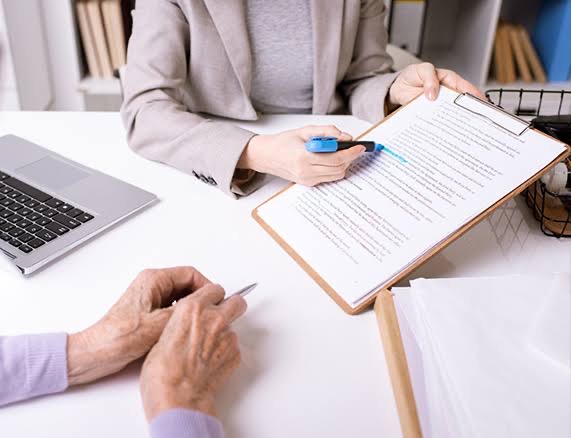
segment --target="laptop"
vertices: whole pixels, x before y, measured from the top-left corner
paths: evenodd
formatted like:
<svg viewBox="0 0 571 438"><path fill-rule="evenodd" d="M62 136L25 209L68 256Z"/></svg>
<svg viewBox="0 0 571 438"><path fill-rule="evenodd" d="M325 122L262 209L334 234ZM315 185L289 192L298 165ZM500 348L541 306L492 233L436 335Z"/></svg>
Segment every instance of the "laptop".
<svg viewBox="0 0 571 438"><path fill-rule="evenodd" d="M13 135L0 137L0 249L24 275L28 275L59 258L79 245L96 236L115 224L137 213L157 200L156 195L67 159L40 146Z"/></svg>

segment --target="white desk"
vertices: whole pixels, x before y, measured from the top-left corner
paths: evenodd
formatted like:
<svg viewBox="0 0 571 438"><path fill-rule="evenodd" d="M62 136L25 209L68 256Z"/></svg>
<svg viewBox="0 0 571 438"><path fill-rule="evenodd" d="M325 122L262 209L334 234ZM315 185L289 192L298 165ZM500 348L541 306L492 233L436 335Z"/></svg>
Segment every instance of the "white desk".
<svg viewBox="0 0 571 438"><path fill-rule="evenodd" d="M354 317L346 316L251 218L250 211L285 184L275 179L252 196L236 201L187 175L136 156L127 147L118 114L108 113L0 113L0 134L13 133L160 195L162 202L84 246L70 256L28 279L0 271L0 335L79 330L102 316L142 268L189 264L197 267L231 291L255 279L261 286L248 297L249 313L235 326L241 338L244 362L220 397L219 409L229 437L259 438L324 437L398 437L402 435L373 312ZM0 409L1 436L60 437L121 437L146 435L146 425L139 399L137 379L140 367L140 362L114 377L58 395L35 400ZM571 270L571 242L544 237L526 211L513 204L485 222L421 268L417 276L488 275L535 271ZM351 117L287 116L266 118L255 124L243 124L259 132L271 132L316 123L333 123L355 135L368 125Z"/></svg>

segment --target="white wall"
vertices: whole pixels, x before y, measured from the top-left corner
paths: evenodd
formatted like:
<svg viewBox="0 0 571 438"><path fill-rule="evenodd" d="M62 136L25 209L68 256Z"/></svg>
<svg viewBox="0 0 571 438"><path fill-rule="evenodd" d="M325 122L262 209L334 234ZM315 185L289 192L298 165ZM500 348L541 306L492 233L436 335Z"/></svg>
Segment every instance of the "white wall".
<svg viewBox="0 0 571 438"><path fill-rule="evenodd" d="M0 110L16 110L20 109L13 68L12 58L10 53L10 49L2 2L0 2Z"/></svg>
<svg viewBox="0 0 571 438"><path fill-rule="evenodd" d="M73 0L42 0L44 30L48 54L48 58L53 96L52 104L50 109L57 110L75 111L84 109L84 102L81 94L78 90L78 86L81 76L79 59L80 55L80 49L73 23L74 11Z"/></svg>
<svg viewBox="0 0 571 438"><path fill-rule="evenodd" d="M52 94L50 74L47 62L47 47L45 43L41 5L41 0L2 0L4 28L7 32L9 50L14 73L13 77L17 94L20 109L27 110L44 110L49 108L52 100Z"/></svg>

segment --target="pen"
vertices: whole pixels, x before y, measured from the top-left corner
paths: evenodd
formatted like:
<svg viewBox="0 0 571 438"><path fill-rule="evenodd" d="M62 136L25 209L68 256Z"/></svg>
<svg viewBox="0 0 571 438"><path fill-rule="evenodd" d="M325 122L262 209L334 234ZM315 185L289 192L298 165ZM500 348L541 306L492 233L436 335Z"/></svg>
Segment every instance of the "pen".
<svg viewBox="0 0 571 438"><path fill-rule="evenodd" d="M222 301L224 302L236 295L240 295L240 296L244 297L257 287L258 283L253 283L239 290L233 294L227 297Z"/></svg>
<svg viewBox="0 0 571 438"><path fill-rule="evenodd" d="M355 146L360 145L364 146L366 152L377 152L384 151L398 160L402 163L406 163L407 161L404 157L390 149L382 144L371 141L339 141L334 137L312 137L309 141L305 143L306 149L307 151L315 153L330 153L348 149Z"/></svg>
<svg viewBox="0 0 571 438"><path fill-rule="evenodd" d="M339 141L334 137L312 137L306 144L306 149L310 152L318 153L333 152L345 150L358 145L364 146L366 152L382 151L386 147L379 143L372 141Z"/></svg>

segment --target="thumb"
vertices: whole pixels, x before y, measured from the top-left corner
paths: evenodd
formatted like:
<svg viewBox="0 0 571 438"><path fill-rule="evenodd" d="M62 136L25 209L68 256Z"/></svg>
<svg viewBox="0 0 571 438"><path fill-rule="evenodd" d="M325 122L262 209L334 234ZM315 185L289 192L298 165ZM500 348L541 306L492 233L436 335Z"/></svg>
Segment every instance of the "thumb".
<svg viewBox="0 0 571 438"><path fill-rule="evenodd" d="M364 153L366 149L363 145L357 145L348 149L338 152L338 153L341 157L342 161L347 164L351 163L352 162L357 159L360 155Z"/></svg>
<svg viewBox="0 0 571 438"><path fill-rule="evenodd" d="M435 67L429 63L423 63L416 66L417 73L422 82L422 86L426 95L429 100L435 100L438 95L440 83Z"/></svg>
<svg viewBox="0 0 571 438"><path fill-rule="evenodd" d="M174 312L174 305L167 308L160 309L156 310L151 313L152 322L151 326L155 339L158 340L171 317Z"/></svg>

